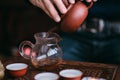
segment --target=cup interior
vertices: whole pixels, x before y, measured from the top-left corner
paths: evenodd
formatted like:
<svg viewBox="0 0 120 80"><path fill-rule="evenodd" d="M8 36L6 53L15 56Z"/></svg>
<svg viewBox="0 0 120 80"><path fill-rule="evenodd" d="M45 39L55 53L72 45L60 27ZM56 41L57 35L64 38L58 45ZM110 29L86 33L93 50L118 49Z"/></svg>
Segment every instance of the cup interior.
<svg viewBox="0 0 120 80"><path fill-rule="evenodd" d="M62 77L66 78L70 78L81 77L83 73L79 70L75 69L67 69L60 71L59 75Z"/></svg>
<svg viewBox="0 0 120 80"><path fill-rule="evenodd" d="M12 70L12 71L16 70L20 70L24 69L28 67L28 65L24 63L11 63L13 64L8 64L6 67L7 70Z"/></svg>
<svg viewBox="0 0 120 80"><path fill-rule="evenodd" d="M58 74L50 72L41 72L43 73L39 73L35 75L34 79L37 80L58 80L59 78Z"/></svg>

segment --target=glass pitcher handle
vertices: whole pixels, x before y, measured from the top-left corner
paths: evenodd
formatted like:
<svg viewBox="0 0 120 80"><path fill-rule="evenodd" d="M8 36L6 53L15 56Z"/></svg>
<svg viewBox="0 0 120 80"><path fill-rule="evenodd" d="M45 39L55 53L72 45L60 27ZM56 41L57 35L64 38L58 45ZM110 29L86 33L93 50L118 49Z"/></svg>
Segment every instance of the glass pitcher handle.
<svg viewBox="0 0 120 80"><path fill-rule="evenodd" d="M30 59L32 55L32 53L31 55L32 49L34 45L34 44L29 41L25 41L21 42L21 43L19 47L20 55L26 59Z"/></svg>

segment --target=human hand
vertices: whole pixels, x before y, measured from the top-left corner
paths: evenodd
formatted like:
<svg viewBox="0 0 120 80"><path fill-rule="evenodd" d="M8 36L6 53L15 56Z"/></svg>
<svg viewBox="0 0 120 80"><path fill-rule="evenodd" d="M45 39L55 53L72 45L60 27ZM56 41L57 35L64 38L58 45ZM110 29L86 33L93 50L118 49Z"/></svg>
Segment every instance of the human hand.
<svg viewBox="0 0 120 80"><path fill-rule="evenodd" d="M67 11L68 10L67 7L69 4L74 4L75 2L75 0L30 0L31 3L36 6L40 8L51 18L56 22L58 22L62 19L61 18L59 14L59 11L61 14L65 14ZM97 0L86 0L88 2L95 1Z"/></svg>
<svg viewBox="0 0 120 80"><path fill-rule="evenodd" d="M75 0L30 0L31 3L36 6L40 8L50 17L54 20L54 21L59 22L61 19L57 10L58 9L60 12L61 14L65 14L67 11L67 7L65 6L69 4L68 3L72 4L75 3ZM57 7L57 9L56 8L54 7Z"/></svg>

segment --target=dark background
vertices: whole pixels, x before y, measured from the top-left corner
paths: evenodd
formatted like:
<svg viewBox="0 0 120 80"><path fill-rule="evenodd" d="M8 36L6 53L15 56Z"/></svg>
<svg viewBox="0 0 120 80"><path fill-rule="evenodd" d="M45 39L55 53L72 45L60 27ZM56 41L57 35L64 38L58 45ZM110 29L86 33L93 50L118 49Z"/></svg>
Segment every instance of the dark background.
<svg viewBox="0 0 120 80"><path fill-rule="evenodd" d="M34 41L33 34L37 32L47 31L48 30L56 24L53 20L52 20L40 9L32 5L27 1L29 0L0 0L0 54L9 55L11 55L11 49L14 47L18 47L21 41L25 40L29 40ZM89 11L89 16L92 16L106 19L107 20L115 22L119 22L120 20L120 0L98 0L94 5Z"/></svg>
<svg viewBox="0 0 120 80"><path fill-rule="evenodd" d="M47 31L51 26L53 26L54 23L46 14L36 7L32 5L27 1L23 0L0 0L0 54L11 55L11 49L14 47L18 47L21 41L25 40L29 40L33 41L34 39L33 34L39 32L43 31Z"/></svg>

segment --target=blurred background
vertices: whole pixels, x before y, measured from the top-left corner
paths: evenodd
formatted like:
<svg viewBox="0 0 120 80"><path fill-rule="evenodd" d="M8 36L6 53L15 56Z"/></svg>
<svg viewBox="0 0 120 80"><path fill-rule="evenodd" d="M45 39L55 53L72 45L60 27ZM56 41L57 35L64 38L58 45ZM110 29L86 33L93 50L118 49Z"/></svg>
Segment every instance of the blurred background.
<svg viewBox="0 0 120 80"><path fill-rule="evenodd" d="M32 5L27 1L29 0L0 0L0 54L8 56L12 54L12 50L16 47L18 47L21 41L25 40L29 40L34 41L34 39L33 34L37 32L48 31L51 27L55 26L56 23L47 16L43 11L36 7ZM117 26L120 26L120 0L98 0L94 5L89 11L89 16L87 17L92 17L101 18L108 21L113 23L117 23Z"/></svg>
<svg viewBox="0 0 120 80"><path fill-rule="evenodd" d="M46 14L36 7L35 7L28 2L28 0L11 0L3 1L5 0L0 0L0 54L2 54L6 56L12 55L10 54L13 52L11 52L14 48L19 46L20 42L24 40L32 40L30 41L34 40L33 34L39 32L43 31L47 31L51 26L53 26L54 23Z"/></svg>

